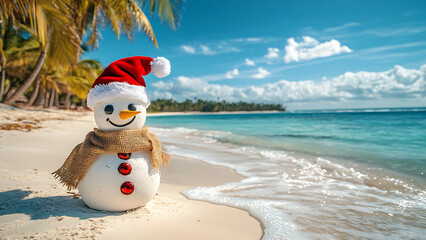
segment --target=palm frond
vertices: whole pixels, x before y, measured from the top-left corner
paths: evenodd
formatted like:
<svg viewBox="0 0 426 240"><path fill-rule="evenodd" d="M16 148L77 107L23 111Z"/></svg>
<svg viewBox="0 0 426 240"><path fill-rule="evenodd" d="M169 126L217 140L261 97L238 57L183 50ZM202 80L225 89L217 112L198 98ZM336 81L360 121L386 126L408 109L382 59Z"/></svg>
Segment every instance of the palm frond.
<svg viewBox="0 0 426 240"><path fill-rule="evenodd" d="M65 64L69 64L74 57L73 54L79 47L76 43L78 37L74 30L72 23L69 18L69 0L16 0L12 1L8 0L0 0L0 5L3 8L0 14L2 21L10 20L17 21L12 23L16 27L20 27L27 26L27 31L36 36L43 48L45 49L49 40L52 51L49 51L48 56L58 63Z"/></svg>
<svg viewBox="0 0 426 240"><path fill-rule="evenodd" d="M157 48L158 48L158 43L151 25L149 21L149 20L141 9L135 1L129 1L130 6L129 6L134 15L134 17L138 25L138 29L141 30L147 35Z"/></svg>
<svg viewBox="0 0 426 240"><path fill-rule="evenodd" d="M100 10L103 14L104 18L111 27L114 32L115 32L117 39L119 39L121 31L121 26L120 19L119 15L116 14L116 10L114 7L114 1L108 0L107 0L103 2L103 5L101 5L101 9Z"/></svg>
<svg viewBox="0 0 426 240"><path fill-rule="evenodd" d="M182 2L179 0L151 0L149 1L149 5L150 15L153 16L156 12L159 17L161 21L162 22L166 21L170 28L172 29L176 29L176 28L179 24L179 22L181 14L180 10L182 6Z"/></svg>
<svg viewBox="0 0 426 240"><path fill-rule="evenodd" d="M74 76L68 76L64 77L65 82L66 81L69 88L69 91L73 92L78 97L82 99L85 99L89 90L91 85L88 81L88 80L82 77Z"/></svg>
<svg viewBox="0 0 426 240"><path fill-rule="evenodd" d="M8 68L18 66L26 66L34 63L34 59L38 59L37 58L40 52L40 43L33 35L29 34L26 27L20 24L15 27L11 23L3 25L0 32L1 58L1 62L4 67Z"/></svg>
<svg viewBox="0 0 426 240"><path fill-rule="evenodd" d="M90 37L87 43L88 43L89 46L95 47L99 38L100 34L98 30L100 22L99 21L99 10L100 6L99 5L95 5L94 7L92 20L91 25L90 27L91 31Z"/></svg>

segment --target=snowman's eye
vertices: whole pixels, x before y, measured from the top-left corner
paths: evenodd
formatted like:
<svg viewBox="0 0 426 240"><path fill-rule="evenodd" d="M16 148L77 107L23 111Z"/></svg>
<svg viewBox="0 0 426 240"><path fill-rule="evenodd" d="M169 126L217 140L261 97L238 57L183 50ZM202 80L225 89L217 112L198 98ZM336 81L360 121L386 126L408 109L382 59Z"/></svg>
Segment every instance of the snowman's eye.
<svg viewBox="0 0 426 240"><path fill-rule="evenodd" d="M129 110L132 111L136 111L136 108L134 104L129 104L128 107Z"/></svg>
<svg viewBox="0 0 426 240"><path fill-rule="evenodd" d="M105 113L109 115L110 114L112 114L114 110L113 105L109 105L105 106L105 110L104 108Z"/></svg>

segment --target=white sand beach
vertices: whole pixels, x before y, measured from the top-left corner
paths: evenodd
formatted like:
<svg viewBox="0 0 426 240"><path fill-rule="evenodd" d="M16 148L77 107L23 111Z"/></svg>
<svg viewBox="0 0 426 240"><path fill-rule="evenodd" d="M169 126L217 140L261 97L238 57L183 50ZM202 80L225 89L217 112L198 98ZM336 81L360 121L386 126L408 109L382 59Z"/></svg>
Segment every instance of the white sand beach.
<svg viewBox="0 0 426 240"><path fill-rule="evenodd" d="M84 202L72 193L67 193L66 187L60 185L51 173L61 165L74 146L82 141L87 133L96 126L91 112L73 112L56 110L28 109L19 109L0 105L0 125L10 124L29 125L34 127L18 128L19 130L0 130L0 239L85 239L89 238L104 239L116 239L124 237L128 239L259 239L262 235L261 225L245 211L220 205L216 205L204 202L189 200L180 194L182 190L198 186L215 186L226 182L240 180L241 176L235 174L232 170L212 165L195 160L172 155L171 164L167 169L162 171L162 180L158 194L144 207L132 211L120 213L103 212L89 209Z"/></svg>

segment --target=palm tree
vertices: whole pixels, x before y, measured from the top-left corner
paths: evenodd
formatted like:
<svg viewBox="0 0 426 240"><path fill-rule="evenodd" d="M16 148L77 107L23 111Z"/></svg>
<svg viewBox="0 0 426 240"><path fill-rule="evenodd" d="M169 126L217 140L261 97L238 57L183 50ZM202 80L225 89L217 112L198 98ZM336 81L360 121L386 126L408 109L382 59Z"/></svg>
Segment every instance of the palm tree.
<svg viewBox="0 0 426 240"><path fill-rule="evenodd" d="M40 48L40 45L36 38L31 35L26 34L26 28L21 26L20 28L14 28L11 23L7 23L9 24L0 25L0 64L2 75L1 73L0 98L0 103L2 100L5 92L6 76L7 69L25 68L30 65L37 56ZM10 76L16 76L23 73L22 71L11 71ZM11 83L9 83L9 90L11 86Z"/></svg>
<svg viewBox="0 0 426 240"><path fill-rule="evenodd" d="M32 34L37 37L41 45L41 50L36 63L30 74L24 82L19 87L10 98L6 99L4 103L12 104L29 88L36 78L41 69L44 62L48 56L57 64L68 65L73 58L73 54L79 46L74 43L77 38L70 21L69 16L69 0L0 0L1 11L0 12L0 18L2 26L7 22L11 22L16 27L25 26L29 27L28 31Z"/></svg>

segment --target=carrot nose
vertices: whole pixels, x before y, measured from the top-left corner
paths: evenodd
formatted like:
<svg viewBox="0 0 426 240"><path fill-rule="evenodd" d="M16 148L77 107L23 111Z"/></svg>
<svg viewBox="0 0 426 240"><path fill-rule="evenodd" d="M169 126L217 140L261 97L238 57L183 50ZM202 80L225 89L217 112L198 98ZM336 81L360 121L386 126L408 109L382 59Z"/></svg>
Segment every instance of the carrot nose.
<svg viewBox="0 0 426 240"><path fill-rule="evenodd" d="M123 111L125 110L121 111L119 114L119 117L123 120L127 119L136 115L142 112L140 111Z"/></svg>

